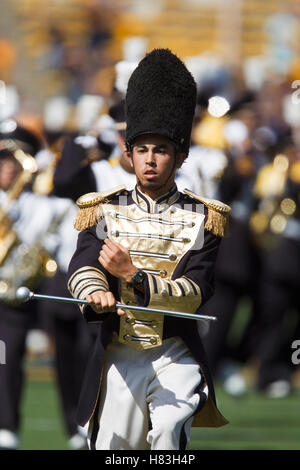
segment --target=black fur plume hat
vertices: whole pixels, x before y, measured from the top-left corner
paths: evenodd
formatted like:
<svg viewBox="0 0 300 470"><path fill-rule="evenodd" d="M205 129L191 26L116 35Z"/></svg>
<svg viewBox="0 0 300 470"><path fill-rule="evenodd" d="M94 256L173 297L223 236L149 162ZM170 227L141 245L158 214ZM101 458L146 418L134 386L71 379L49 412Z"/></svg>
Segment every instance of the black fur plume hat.
<svg viewBox="0 0 300 470"><path fill-rule="evenodd" d="M158 134L168 138L177 145L178 151L188 154L196 102L197 90L195 80L182 61L168 49L155 49L143 58L129 79L125 102L126 124L126 143L129 148L138 136L146 134Z"/></svg>

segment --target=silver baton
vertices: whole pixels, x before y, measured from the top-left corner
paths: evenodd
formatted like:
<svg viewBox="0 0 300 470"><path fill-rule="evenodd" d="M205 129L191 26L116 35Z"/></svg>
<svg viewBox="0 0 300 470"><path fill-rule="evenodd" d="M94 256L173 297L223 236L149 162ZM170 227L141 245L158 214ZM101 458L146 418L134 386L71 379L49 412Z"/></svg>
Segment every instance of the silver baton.
<svg viewBox="0 0 300 470"><path fill-rule="evenodd" d="M154 309L146 307L138 306L131 306L124 304L116 303L115 306L117 308L133 310L142 312L149 313L161 314L169 316L178 317L196 320L206 320L215 321L218 319L213 316L201 315L183 312L172 311L160 309ZM52 296L39 294L35 294L26 287L19 287L16 293L16 298L21 302L25 302L32 299L48 300L52 300L62 302L81 304L91 304L86 300L76 299L65 297Z"/></svg>

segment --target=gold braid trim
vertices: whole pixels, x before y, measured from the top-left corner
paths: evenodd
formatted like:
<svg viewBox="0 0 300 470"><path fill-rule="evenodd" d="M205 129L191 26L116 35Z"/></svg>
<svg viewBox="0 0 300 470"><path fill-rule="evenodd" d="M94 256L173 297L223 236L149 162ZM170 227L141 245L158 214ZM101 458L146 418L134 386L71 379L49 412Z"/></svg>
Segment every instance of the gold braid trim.
<svg viewBox="0 0 300 470"><path fill-rule="evenodd" d="M185 189L183 192L192 198L197 200L203 203L208 209L208 214L207 219L205 225L205 230L212 232L215 236L224 237L229 236L229 218L231 207L219 201L199 196L189 190Z"/></svg>
<svg viewBox="0 0 300 470"><path fill-rule="evenodd" d="M79 208L74 225L74 228L79 231L85 230L86 229L98 223L101 219L101 212L99 206L94 206L96 207Z"/></svg>
<svg viewBox="0 0 300 470"><path fill-rule="evenodd" d="M81 231L91 227L96 224L101 220L102 216L101 205L109 202L109 196L111 196L125 190L126 188L123 184L110 190L103 192L94 192L85 194L80 197L76 202L79 209L75 220L74 227L76 230Z"/></svg>
<svg viewBox="0 0 300 470"><path fill-rule="evenodd" d="M208 215L207 220L205 224L205 228L207 231L211 231L214 235L221 237L225 237L229 235L229 214L227 214L221 213L212 208L208 207Z"/></svg>

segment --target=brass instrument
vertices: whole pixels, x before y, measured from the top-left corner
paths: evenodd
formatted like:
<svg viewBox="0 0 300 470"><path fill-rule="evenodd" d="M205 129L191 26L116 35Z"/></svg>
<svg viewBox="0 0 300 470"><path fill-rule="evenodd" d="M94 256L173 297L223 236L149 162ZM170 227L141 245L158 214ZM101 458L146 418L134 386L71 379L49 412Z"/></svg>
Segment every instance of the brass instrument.
<svg viewBox="0 0 300 470"><path fill-rule="evenodd" d="M14 156L21 165L22 166L22 170L15 180L11 188L7 192L7 198L5 203L0 208L0 266L1 266L8 253L17 240L17 236L11 228L13 223L7 215L13 203L20 195L26 186L31 182L33 175L37 170L36 162L33 157L22 150L16 147L12 141L8 141L6 145L6 149L13 151Z"/></svg>
<svg viewBox="0 0 300 470"><path fill-rule="evenodd" d="M23 285L34 287L41 276L55 274L56 268L56 264L44 250L40 243L29 246L21 241L13 228L13 221L9 216L9 212L18 198L27 186L32 180L37 171L37 165L34 157L26 153L15 145L14 141L7 141L4 146L12 152L17 161L21 164L22 170L16 178L11 187L6 193L6 200L0 209L0 300L8 304L17 304L16 295L16 290Z"/></svg>
<svg viewBox="0 0 300 470"><path fill-rule="evenodd" d="M280 242L280 238L286 227L288 218L294 214L296 207L296 203L291 199L283 196L289 174L290 164L288 157L283 154L277 154L271 163L262 168L258 174L254 191L259 201L258 209L254 211L250 219L250 226L256 243L263 248L271 249L276 247Z"/></svg>

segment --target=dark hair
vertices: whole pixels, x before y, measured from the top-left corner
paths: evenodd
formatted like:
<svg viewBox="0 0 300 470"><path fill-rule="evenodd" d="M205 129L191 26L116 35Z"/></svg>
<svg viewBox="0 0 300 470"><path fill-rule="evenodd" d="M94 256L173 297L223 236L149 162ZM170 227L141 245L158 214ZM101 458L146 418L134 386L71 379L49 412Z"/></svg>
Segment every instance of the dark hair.
<svg viewBox="0 0 300 470"><path fill-rule="evenodd" d="M8 149L5 148L0 150L0 163L3 160L12 159L10 160L15 160L15 158L13 152Z"/></svg>
<svg viewBox="0 0 300 470"><path fill-rule="evenodd" d="M169 139L174 148L174 150L175 156L181 152L180 146L179 146L177 142L174 142ZM131 143L127 142L125 142L127 152L129 152L131 156L132 154L133 148L135 144L135 141Z"/></svg>

